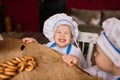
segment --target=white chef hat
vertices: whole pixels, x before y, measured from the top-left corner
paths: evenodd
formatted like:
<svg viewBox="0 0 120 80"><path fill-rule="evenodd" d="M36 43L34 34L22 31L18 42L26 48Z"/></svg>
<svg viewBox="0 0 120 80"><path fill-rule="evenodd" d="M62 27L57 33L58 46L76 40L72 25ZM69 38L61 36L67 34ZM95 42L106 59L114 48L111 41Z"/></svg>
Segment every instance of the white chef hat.
<svg viewBox="0 0 120 80"><path fill-rule="evenodd" d="M112 17L114 18L110 18L104 21L102 27L103 27L103 31L102 31L100 36L97 40L97 43L100 47L111 60L117 67L120 67L120 20L116 18Z"/></svg>
<svg viewBox="0 0 120 80"><path fill-rule="evenodd" d="M54 33L57 27L62 24L65 24L69 26L72 32L73 38L75 41L77 39L78 35L78 24L74 21L72 17L69 16L64 13L60 13L56 14L47 19L44 23L43 32L46 37L51 41L55 40L54 39L53 36L54 38Z"/></svg>

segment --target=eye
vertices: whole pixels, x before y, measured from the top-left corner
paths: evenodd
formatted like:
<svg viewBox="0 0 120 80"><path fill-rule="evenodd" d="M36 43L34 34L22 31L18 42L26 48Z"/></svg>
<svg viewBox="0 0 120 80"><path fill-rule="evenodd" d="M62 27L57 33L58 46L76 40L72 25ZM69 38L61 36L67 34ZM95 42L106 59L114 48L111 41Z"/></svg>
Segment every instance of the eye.
<svg viewBox="0 0 120 80"><path fill-rule="evenodd" d="M65 34L71 34L69 32L65 32Z"/></svg>
<svg viewBox="0 0 120 80"><path fill-rule="evenodd" d="M56 31L56 33L62 33L60 31Z"/></svg>

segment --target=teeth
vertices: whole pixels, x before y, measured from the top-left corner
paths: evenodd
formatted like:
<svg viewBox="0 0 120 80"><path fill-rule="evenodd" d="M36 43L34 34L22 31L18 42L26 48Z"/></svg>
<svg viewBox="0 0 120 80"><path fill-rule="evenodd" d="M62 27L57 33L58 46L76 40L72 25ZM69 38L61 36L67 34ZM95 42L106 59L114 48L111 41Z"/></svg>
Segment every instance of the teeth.
<svg viewBox="0 0 120 80"><path fill-rule="evenodd" d="M67 41L64 39L59 39L59 41L63 42Z"/></svg>

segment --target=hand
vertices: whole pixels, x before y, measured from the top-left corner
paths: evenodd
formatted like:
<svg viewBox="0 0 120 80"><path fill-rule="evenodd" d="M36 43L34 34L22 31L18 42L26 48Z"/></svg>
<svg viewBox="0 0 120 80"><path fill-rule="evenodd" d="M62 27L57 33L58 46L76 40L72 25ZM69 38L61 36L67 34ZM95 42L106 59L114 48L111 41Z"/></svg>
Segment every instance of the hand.
<svg viewBox="0 0 120 80"><path fill-rule="evenodd" d="M70 67L71 67L78 64L78 60L79 62L78 58L72 55L63 55L62 58L65 63Z"/></svg>
<svg viewBox="0 0 120 80"><path fill-rule="evenodd" d="M27 38L23 38L22 41L24 44L33 43L38 43L34 38L26 37Z"/></svg>

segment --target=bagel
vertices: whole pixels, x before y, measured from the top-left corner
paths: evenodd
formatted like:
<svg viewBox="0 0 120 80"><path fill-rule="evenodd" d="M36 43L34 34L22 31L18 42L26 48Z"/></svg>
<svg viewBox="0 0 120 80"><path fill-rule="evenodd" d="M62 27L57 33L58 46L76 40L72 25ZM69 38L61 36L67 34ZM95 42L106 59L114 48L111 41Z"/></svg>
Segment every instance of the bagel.
<svg viewBox="0 0 120 80"><path fill-rule="evenodd" d="M18 67L18 72L20 72L24 70L25 66L26 65L22 62L20 63L19 63L17 67Z"/></svg>
<svg viewBox="0 0 120 80"><path fill-rule="evenodd" d="M4 73L4 69L2 70L0 70L0 74Z"/></svg>
<svg viewBox="0 0 120 80"><path fill-rule="evenodd" d="M34 58L31 56L25 56L24 58L31 61L34 61Z"/></svg>
<svg viewBox="0 0 120 80"><path fill-rule="evenodd" d="M6 67L10 66L6 63L2 63L1 66Z"/></svg>
<svg viewBox="0 0 120 80"><path fill-rule="evenodd" d="M16 61L22 62L22 60L18 57L14 59L18 60Z"/></svg>
<svg viewBox="0 0 120 80"><path fill-rule="evenodd" d="M12 70L17 70L17 67L15 66L8 65L7 68L14 69Z"/></svg>
<svg viewBox="0 0 120 80"><path fill-rule="evenodd" d="M14 71L15 72L11 71L5 71L4 74L12 76L14 76L18 73Z"/></svg>
<svg viewBox="0 0 120 80"><path fill-rule="evenodd" d="M21 59L21 60L25 61L26 60L23 56Z"/></svg>
<svg viewBox="0 0 120 80"><path fill-rule="evenodd" d="M9 75L4 74L0 74L0 79L8 79L12 77Z"/></svg>
<svg viewBox="0 0 120 80"><path fill-rule="evenodd" d="M15 64L19 63L20 62L15 59L12 59L11 62Z"/></svg>
<svg viewBox="0 0 120 80"><path fill-rule="evenodd" d="M10 61L5 62L9 65L16 65Z"/></svg>
<svg viewBox="0 0 120 80"><path fill-rule="evenodd" d="M11 71L17 71L17 69L6 68L4 69L5 73L7 70L8 72Z"/></svg>
<svg viewBox="0 0 120 80"><path fill-rule="evenodd" d="M29 71L33 70L35 66L33 62L28 62L25 68L25 71Z"/></svg>
<svg viewBox="0 0 120 80"><path fill-rule="evenodd" d="M0 70L3 70L5 68L1 66L0 65Z"/></svg>

